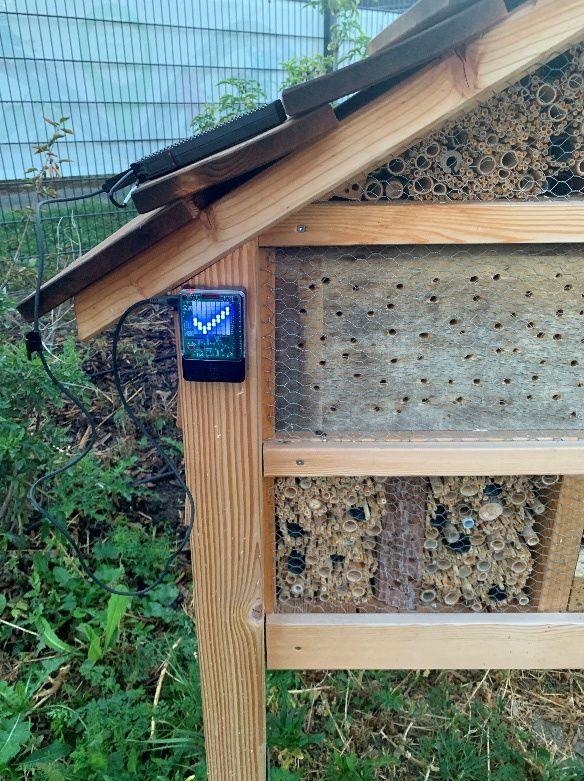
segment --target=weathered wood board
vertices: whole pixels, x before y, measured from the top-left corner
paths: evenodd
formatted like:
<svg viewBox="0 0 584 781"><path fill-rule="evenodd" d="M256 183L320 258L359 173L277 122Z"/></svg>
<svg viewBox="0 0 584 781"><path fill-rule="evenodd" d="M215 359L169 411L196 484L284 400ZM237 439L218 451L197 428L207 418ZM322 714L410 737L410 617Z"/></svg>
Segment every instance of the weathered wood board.
<svg viewBox="0 0 584 781"><path fill-rule="evenodd" d="M472 246L458 249L436 246L315 248L277 249L276 320L276 430L331 436L358 432L359 437L379 431L574 430L582 426L581 344L584 307L583 249L578 245Z"/></svg>

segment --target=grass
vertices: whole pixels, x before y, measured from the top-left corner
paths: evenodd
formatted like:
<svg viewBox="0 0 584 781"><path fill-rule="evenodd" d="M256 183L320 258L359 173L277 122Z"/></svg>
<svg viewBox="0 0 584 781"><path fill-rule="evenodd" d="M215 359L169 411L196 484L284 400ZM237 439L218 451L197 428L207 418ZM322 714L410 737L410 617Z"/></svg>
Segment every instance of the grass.
<svg viewBox="0 0 584 781"><path fill-rule="evenodd" d="M187 553L161 587L147 597L127 603L108 596L86 579L68 548L33 512L24 497L31 479L80 443L86 428L71 409L53 397L35 362L27 363L16 345L21 332L7 299L3 301L5 339L0 346L0 506L12 491L0 528L0 779L53 781L197 781L206 777L197 642L191 609L190 564ZM273 781L430 781L574 781L584 778L584 675L580 672L422 671L320 671L268 673L267 678L268 739ZM182 509L178 486L158 480L136 487L134 483L162 472L162 465L117 407L109 374L107 340L97 339L80 361L70 349L58 370L88 395L98 421L97 458L75 477L57 482L44 499L59 511L84 548L90 562L108 582L138 585L152 580L174 543ZM180 456L179 434L174 425L177 366L170 360L156 361L173 350L169 318L151 313L147 320L134 321L123 351L127 395ZM86 203L72 222L62 221L59 236L71 228L84 247L109 233L108 223L93 217ZM33 268L25 262L13 265L8 293L28 288ZM4 236L2 245L7 269L16 235ZM57 240L56 220L47 225L48 240ZM29 235L20 249L34 255L34 243ZM87 373L95 374L96 388L87 381ZM63 261L54 253L52 271ZM110 219L126 219L115 212Z"/></svg>

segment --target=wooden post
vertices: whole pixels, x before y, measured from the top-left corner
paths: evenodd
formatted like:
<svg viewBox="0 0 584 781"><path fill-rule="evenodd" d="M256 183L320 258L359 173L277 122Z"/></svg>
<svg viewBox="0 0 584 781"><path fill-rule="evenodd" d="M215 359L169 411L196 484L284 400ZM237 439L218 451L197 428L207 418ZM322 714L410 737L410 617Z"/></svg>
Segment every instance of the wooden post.
<svg viewBox="0 0 584 781"><path fill-rule="evenodd" d="M257 242L252 240L189 281L188 285L212 287L244 287L247 294L247 342L246 381L240 384L180 382L181 408L187 479L197 505L197 518L192 539L194 599L198 633L206 752L209 781L264 781L266 777L264 653L264 613L262 599L262 537L261 404L262 400L260 367L259 268Z"/></svg>
<svg viewBox="0 0 584 781"><path fill-rule="evenodd" d="M538 612L562 612L567 610L578 557L584 524L580 507L581 498L584 492L584 478L580 476L565 476L559 485L554 486L550 489L547 504L547 511L540 521L543 527L541 534L542 549L539 554L540 562L534 573L535 588L539 590L536 604Z"/></svg>

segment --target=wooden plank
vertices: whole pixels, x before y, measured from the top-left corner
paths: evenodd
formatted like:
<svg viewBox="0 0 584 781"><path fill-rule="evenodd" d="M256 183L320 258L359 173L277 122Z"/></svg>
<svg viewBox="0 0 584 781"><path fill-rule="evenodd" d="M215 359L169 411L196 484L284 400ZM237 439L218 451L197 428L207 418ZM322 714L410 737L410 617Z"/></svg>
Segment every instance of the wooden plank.
<svg viewBox="0 0 584 781"><path fill-rule="evenodd" d="M395 44L447 19L456 13L474 3L476 0L419 0L369 42L368 47L369 54L372 55L391 45Z"/></svg>
<svg viewBox="0 0 584 781"><path fill-rule="evenodd" d="M482 99L490 97L496 90L580 39L584 33L584 0L567 0L559 6L554 0L541 0L535 5L526 5L465 49L465 54L455 53L417 74L345 119L336 130L304 149L286 157L213 205L193 223L184 227L76 296L79 335L86 339L106 328L133 302L172 288L294 212L363 170L370 170L393 152L438 126L447 118L462 114Z"/></svg>
<svg viewBox="0 0 584 781"><path fill-rule="evenodd" d="M312 615L268 615L266 619L267 664L269 669L557 669L580 668L584 666L584 616L560 614L484 614L440 614Z"/></svg>
<svg viewBox="0 0 584 781"><path fill-rule="evenodd" d="M297 119L289 120L280 126L238 145L167 175L141 185L133 194L133 201L139 213L144 213L177 199L188 197L207 188L227 181L274 161L322 136L332 130L338 123L332 108L328 105Z"/></svg>
<svg viewBox="0 0 584 781"><path fill-rule="evenodd" d="M275 341L274 331L275 327L275 251L262 249L259 253L260 274L259 278L260 318L261 381L262 385L262 435L264 440L273 437L275 433L275 361L274 357ZM276 548L274 478L264 476L263 480L264 562L264 604L266 612L274 612L276 599Z"/></svg>
<svg viewBox="0 0 584 781"><path fill-rule="evenodd" d="M284 89L281 98L288 116L296 116L355 92L368 88L378 83L398 76L428 63L478 36L508 16L504 0L478 0L473 6L462 10L448 19L420 32L388 49L382 50L362 60L307 82Z"/></svg>
<svg viewBox="0 0 584 781"><path fill-rule="evenodd" d="M584 474L584 440L573 442L466 442L462 441L444 442L305 442L293 440L285 442L264 442L264 474L268 476L354 476L365 475L412 476L450 476L479 475Z"/></svg>
<svg viewBox="0 0 584 781"><path fill-rule="evenodd" d="M556 201L547 200L536 202L515 202L511 201L456 203L314 203L289 216L259 236L260 246L286 247L291 246L335 246L384 244L399 245L407 244L544 243L581 242L583 238L584 200Z"/></svg>
<svg viewBox="0 0 584 781"><path fill-rule="evenodd" d="M40 296L40 315L45 314L71 298L80 290L92 284L151 246L193 220L196 212L186 204L180 201L145 216L140 215L129 222L80 258L76 260L43 285ZM18 305L19 312L27 321L32 322L34 314L34 294L31 294Z"/></svg>
<svg viewBox="0 0 584 781"><path fill-rule="evenodd" d="M261 781L266 778L265 729L264 644L262 592L262 482L261 467L262 391L260 361L259 269L257 243L250 242L191 280L191 284L214 287L241 286L247 290L247 378L243 384L180 382L183 432L187 478L197 506L197 521L192 538L194 598L198 635L208 777L210 781Z"/></svg>
<svg viewBox="0 0 584 781"><path fill-rule="evenodd" d="M561 612L567 610L584 528L584 516L582 512L582 498L584 498L584 477L565 476L559 485L552 487L543 501L548 509L537 525L542 545L538 553L538 565L534 573L534 587L538 595L535 601L538 612Z"/></svg>

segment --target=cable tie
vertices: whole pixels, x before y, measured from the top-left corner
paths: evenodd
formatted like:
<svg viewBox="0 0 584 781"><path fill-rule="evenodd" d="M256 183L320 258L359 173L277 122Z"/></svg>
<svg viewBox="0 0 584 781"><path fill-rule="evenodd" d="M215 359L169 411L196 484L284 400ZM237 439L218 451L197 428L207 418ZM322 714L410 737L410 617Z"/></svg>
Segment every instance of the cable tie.
<svg viewBox="0 0 584 781"><path fill-rule="evenodd" d="M34 353L41 353L43 349L43 346L40 332L37 330L30 330L25 336L25 340L28 360L30 361Z"/></svg>

